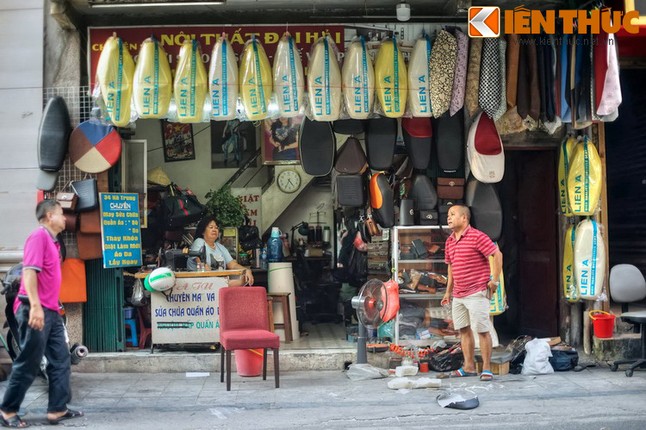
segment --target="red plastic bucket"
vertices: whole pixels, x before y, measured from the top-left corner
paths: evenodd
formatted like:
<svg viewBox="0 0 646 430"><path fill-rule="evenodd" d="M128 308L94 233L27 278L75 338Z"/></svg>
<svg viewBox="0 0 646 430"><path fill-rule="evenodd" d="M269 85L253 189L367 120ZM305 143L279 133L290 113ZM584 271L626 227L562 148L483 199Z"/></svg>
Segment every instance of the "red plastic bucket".
<svg viewBox="0 0 646 430"><path fill-rule="evenodd" d="M611 338L613 335L615 319L615 315L609 313L604 311L597 310L593 310L588 313L590 317L593 322L593 329L594 335L598 338Z"/></svg>
<svg viewBox="0 0 646 430"><path fill-rule="evenodd" d="M263 349L242 349L240 350L235 350L235 358L237 374L244 377L252 377L261 375L262 371L263 357Z"/></svg>

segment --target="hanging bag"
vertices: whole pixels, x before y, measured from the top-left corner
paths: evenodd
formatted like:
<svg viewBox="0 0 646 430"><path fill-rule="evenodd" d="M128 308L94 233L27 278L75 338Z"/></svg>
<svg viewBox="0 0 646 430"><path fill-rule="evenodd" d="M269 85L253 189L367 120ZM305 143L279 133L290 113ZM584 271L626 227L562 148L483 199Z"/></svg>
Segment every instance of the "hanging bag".
<svg viewBox="0 0 646 430"><path fill-rule="evenodd" d="M71 188L78 196L78 204L76 208L76 212L84 212L93 210L98 208L98 203L97 182L95 178L88 178L81 180L71 182Z"/></svg>
<svg viewBox="0 0 646 430"><path fill-rule="evenodd" d="M164 216L165 226L171 228L183 227L188 224L196 222L203 216L205 209L194 194L188 190L182 190L174 184L169 185L169 195L163 199L162 204Z"/></svg>

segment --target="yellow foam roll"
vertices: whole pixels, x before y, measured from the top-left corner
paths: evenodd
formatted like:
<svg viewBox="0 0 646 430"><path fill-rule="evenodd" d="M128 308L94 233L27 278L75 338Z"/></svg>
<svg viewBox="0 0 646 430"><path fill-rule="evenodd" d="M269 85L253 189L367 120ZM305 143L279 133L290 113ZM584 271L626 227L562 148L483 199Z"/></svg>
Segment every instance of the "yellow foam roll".
<svg viewBox="0 0 646 430"><path fill-rule="evenodd" d="M336 53L333 47L333 40L327 35L318 39L313 47L308 67L308 89L309 103L312 119L316 121L333 121L339 118L342 99L341 80L341 71L336 57Z"/></svg>
<svg viewBox="0 0 646 430"><path fill-rule="evenodd" d="M209 84L211 99L211 119L216 120L228 120L236 118L237 99L238 97L238 67L236 58L230 43L224 33L215 44L212 51L209 72Z"/></svg>
<svg viewBox="0 0 646 430"><path fill-rule="evenodd" d="M402 53L397 44L396 38L383 41L378 51L375 66L376 90L377 96L384 116L394 118L400 117L405 113L408 90L408 79L407 70Z"/></svg>
<svg viewBox="0 0 646 430"><path fill-rule="evenodd" d="M575 282L578 288L581 299L590 300L597 300L603 291L606 272L606 255L604 242L600 227L597 222L591 219L585 219L578 224L575 235L574 254L574 274Z"/></svg>
<svg viewBox="0 0 646 430"><path fill-rule="evenodd" d="M490 299L490 307L489 314L494 316L502 314L507 308L506 295L505 289L504 274L502 269L501 269L499 281L500 283ZM491 273L493 273L493 256L490 256L489 259Z"/></svg>
<svg viewBox="0 0 646 430"><path fill-rule="evenodd" d="M409 106L411 113L414 117L432 117L432 110L430 94L430 70L431 40L427 34L422 37L417 39L413 48L408 67L409 102Z"/></svg>
<svg viewBox="0 0 646 430"><path fill-rule="evenodd" d="M293 38L289 33L285 33L281 38L278 44L274 58L273 71L273 83L280 115L282 117L293 117L298 115L303 106L304 90L304 73L300 54L296 46Z"/></svg>
<svg viewBox="0 0 646 430"><path fill-rule="evenodd" d="M206 70L201 57L201 50L199 42L195 40L187 40L181 45L174 81L174 93L177 110L177 121L181 123L193 123L200 122L204 115L204 104L208 89L208 78Z"/></svg>
<svg viewBox="0 0 646 430"><path fill-rule="evenodd" d="M114 34L106 40L97 65L97 78L100 88L102 99L106 109L107 116L112 123L119 127L125 127L130 123L131 117L131 104L135 66L134 62L127 48L119 37Z"/></svg>
<svg viewBox="0 0 646 430"><path fill-rule="evenodd" d="M375 81L374 68L369 54L366 47L365 38L362 36L351 42L345 53L344 61L342 71L342 89L346 111L351 118L356 119L366 119L372 111L374 99L374 89Z"/></svg>
<svg viewBox="0 0 646 430"><path fill-rule="evenodd" d="M578 141L575 137L569 137L561 143L558 170L558 178L559 196L561 212L565 216L569 217L573 216L568 200L567 179L574 150Z"/></svg>
<svg viewBox="0 0 646 430"><path fill-rule="evenodd" d="M576 145L567 177L568 200L570 208L573 214L577 216L588 215L593 215L597 208L601 193L602 177L602 168L601 161L595 146L586 135L582 142Z"/></svg>
<svg viewBox="0 0 646 430"><path fill-rule="evenodd" d="M144 40L141 45L134 74L133 96L135 108L139 117L144 119L165 117L169 108L172 91L173 79L167 55L159 42L153 36Z"/></svg>
<svg viewBox="0 0 646 430"><path fill-rule="evenodd" d="M564 296L567 301L571 303L579 301L580 297L578 286L577 286L574 274L574 255L575 235L576 231L574 226L570 226L566 231L564 239L564 250L562 264L562 280L564 291Z"/></svg>
<svg viewBox="0 0 646 430"><path fill-rule="evenodd" d="M264 49L259 41L255 37L246 42L240 62L239 77L241 100L247 119L253 121L263 119L268 117L269 104L272 91L272 72L270 64Z"/></svg>

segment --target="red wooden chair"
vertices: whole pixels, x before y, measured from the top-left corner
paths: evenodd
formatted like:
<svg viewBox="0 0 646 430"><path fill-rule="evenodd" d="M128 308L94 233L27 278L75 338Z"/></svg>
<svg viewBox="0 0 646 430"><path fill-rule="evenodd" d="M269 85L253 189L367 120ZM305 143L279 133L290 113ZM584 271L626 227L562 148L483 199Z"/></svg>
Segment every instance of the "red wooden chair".
<svg viewBox="0 0 646 430"><path fill-rule="evenodd" d="M224 382L225 360L226 355L226 365L227 391L231 390L231 350L263 348L263 380L266 380L267 356L267 348L273 349L275 383L275 387L279 389L279 357L278 352L280 344L279 336L269 331L267 296L265 287L227 287L219 290L220 332L221 354L221 382Z"/></svg>

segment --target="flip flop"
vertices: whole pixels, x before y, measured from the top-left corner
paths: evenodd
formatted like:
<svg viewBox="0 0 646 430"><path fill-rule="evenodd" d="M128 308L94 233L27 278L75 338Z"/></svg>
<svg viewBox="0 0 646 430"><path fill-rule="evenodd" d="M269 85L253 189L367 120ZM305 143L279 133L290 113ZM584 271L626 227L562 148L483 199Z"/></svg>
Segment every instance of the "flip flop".
<svg viewBox="0 0 646 430"><path fill-rule="evenodd" d="M65 413L65 414L55 419L48 419L48 421L50 425L54 425L58 424L62 421L70 419L84 416L84 413L80 411L76 411L71 409L68 409Z"/></svg>
<svg viewBox="0 0 646 430"><path fill-rule="evenodd" d="M480 380L483 381L489 381L493 380L494 376L494 374L489 370L483 370L480 376Z"/></svg>
<svg viewBox="0 0 646 430"><path fill-rule="evenodd" d="M465 371L461 366L460 368L450 373L450 377L468 377L477 376L477 372L469 372Z"/></svg>
<svg viewBox="0 0 646 430"><path fill-rule="evenodd" d="M29 424L24 421L17 415L15 415L7 419L5 419L0 413L0 423L3 427L14 428L25 428L29 427Z"/></svg>

